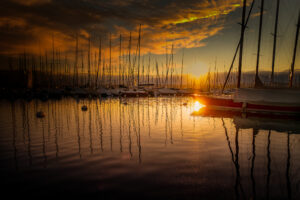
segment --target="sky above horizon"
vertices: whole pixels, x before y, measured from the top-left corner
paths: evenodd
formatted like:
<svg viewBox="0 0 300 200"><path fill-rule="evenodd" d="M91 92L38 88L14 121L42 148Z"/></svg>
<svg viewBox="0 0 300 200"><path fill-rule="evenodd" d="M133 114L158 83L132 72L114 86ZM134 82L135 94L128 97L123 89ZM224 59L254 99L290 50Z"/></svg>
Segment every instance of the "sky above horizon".
<svg viewBox="0 0 300 200"><path fill-rule="evenodd" d="M173 45L174 49L174 61L176 65L175 72L178 72L181 65L182 56L184 51L184 71L197 77L211 70L227 71L233 58L234 52L240 36L241 6L241 0L160 0L59 0L2 0L0 4L0 53L1 59L13 56L17 56L25 51L29 54L38 55L47 51L51 52L52 46L52 38L54 38L55 49L71 58L75 53L75 39L77 34L79 38L79 48L86 57L89 37L91 38L92 46L91 54L93 58L98 50L100 36L101 36L105 59L108 59L109 36L111 32L114 59L113 64L118 65L120 33L122 37L122 50L125 56L128 52L129 34L132 34L132 55L136 52L139 25L142 24L141 45L142 62L147 63L150 55L152 66L156 59L162 69L165 65L166 59L166 51L170 54ZM291 65L300 0L281 0L279 20L277 57L275 71L281 71L288 70ZM271 70L271 65L273 38L272 34L274 27L276 8L276 0L265 0L265 8L264 15L261 54L261 70ZM243 67L244 71L255 71L260 5L262 0L256 0L245 36L245 43ZM300 68L299 46L296 63L296 70ZM248 0L247 12L252 1Z"/></svg>

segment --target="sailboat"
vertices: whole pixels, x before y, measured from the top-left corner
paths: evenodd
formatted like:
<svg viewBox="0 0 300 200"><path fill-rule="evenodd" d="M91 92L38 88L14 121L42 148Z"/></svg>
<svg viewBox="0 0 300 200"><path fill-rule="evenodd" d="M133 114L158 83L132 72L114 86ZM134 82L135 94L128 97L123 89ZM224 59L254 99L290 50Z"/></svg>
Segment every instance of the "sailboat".
<svg viewBox="0 0 300 200"><path fill-rule="evenodd" d="M253 7L253 1L246 21L246 0L243 0L243 10L241 27L241 35L239 43L234 56L235 59L238 49L240 54L239 61L238 73L237 88L233 94L227 95L195 95L194 97L209 109L249 113L264 113L296 115L300 117L300 91L294 88L292 88L294 76L294 69L296 57L299 31L300 25L300 11L299 13L298 20L295 43L293 59L290 72L289 88L267 87L264 86L258 75L259 67L260 47L262 28L263 12L264 0L261 3L261 10L259 30L258 49L255 80L255 88L241 88L241 75L243 51L244 35L245 29L251 12ZM276 46L276 41L278 17L279 5L280 0L277 0L277 8L274 39L274 49ZM271 81L273 81L275 53L275 48L273 52L272 74ZM222 94L225 87L234 62L234 59L223 87Z"/></svg>

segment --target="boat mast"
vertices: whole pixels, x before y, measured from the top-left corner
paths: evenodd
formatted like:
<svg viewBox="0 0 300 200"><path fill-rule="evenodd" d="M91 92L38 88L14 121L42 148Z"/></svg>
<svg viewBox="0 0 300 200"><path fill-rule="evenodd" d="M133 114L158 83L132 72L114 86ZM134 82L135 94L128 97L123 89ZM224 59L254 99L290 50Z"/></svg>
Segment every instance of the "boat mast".
<svg viewBox="0 0 300 200"><path fill-rule="evenodd" d="M121 60L122 54L121 56L122 52L122 36L120 33L120 42L119 46L120 44L119 49L119 75L118 79L119 83L119 87L121 84Z"/></svg>
<svg viewBox="0 0 300 200"><path fill-rule="evenodd" d="M173 67L174 63L174 54L173 53L174 45L172 42L171 53L171 73L170 71L171 75L170 73L171 78L170 76L171 82L171 89L173 86L173 73L174 65Z"/></svg>
<svg viewBox="0 0 300 200"><path fill-rule="evenodd" d="M105 88L106 84L106 78L107 74L106 72L106 68L105 59L106 61L105 54L105 46L103 49L103 54L102 69L102 73L101 77L100 88L104 86ZM105 37L104 35L104 39L105 41Z"/></svg>
<svg viewBox="0 0 300 200"><path fill-rule="evenodd" d="M173 68L174 70L173 66L174 68L173 64L174 66L174 60L173 62L174 58L173 52L174 46L173 42L172 44L171 51L171 65L170 78L171 82L170 86L172 89L173 83Z"/></svg>
<svg viewBox="0 0 300 200"><path fill-rule="evenodd" d="M149 54L149 60L147 72L147 82L149 86L150 80L150 52Z"/></svg>
<svg viewBox="0 0 300 200"><path fill-rule="evenodd" d="M300 10L298 16L298 21L296 35L294 50L293 58L291 67L291 71L290 78L289 87L291 88L293 84L294 74L294 69L296 57L297 50L298 38L299 34L300 22Z"/></svg>
<svg viewBox="0 0 300 200"><path fill-rule="evenodd" d="M157 75L156 80L156 86L159 87L160 79L159 72L158 63L156 60L156 71Z"/></svg>
<svg viewBox="0 0 300 200"><path fill-rule="evenodd" d="M54 80L53 76L55 67L55 57L54 42L54 34L52 34L52 57L51 72L51 77L50 75L51 79L51 83L50 84L52 88L53 86L53 78Z"/></svg>
<svg viewBox="0 0 300 200"><path fill-rule="evenodd" d="M210 68L209 66L208 76L207 74L208 87L208 91L209 93L211 88L210 85L211 80L210 77Z"/></svg>
<svg viewBox="0 0 300 200"><path fill-rule="evenodd" d="M278 21L279 12L280 0L277 0L277 4L276 15L275 22L274 37L273 50L272 65L271 81L271 84L275 83L274 82L274 75L275 59L276 53L277 37Z"/></svg>
<svg viewBox="0 0 300 200"><path fill-rule="evenodd" d="M101 57L102 55L101 56L102 51L101 53L102 47L101 48L102 43L101 39L102 41L101 36L100 34L99 41L99 45L98 58L97 69L96 84L95 83L97 89L98 87L99 72L100 71L101 65Z"/></svg>
<svg viewBox="0 0 300 200"><path fill-rule="evenodd" d="M241 37L239 41L239 42L236 48L236 49L231 65L226 77L225 81L223 85L222 92L223 93L226 86L228 82L230 74L231 74L232 69L235 62L238 51L240 49L241 39ZM248 14L245 24L245 26L247 25L249 20L250 16L251 15L255 0L253 0Z"/></svg>
<svg viewBox="0 0 300 200"><path fill-rule="evenodd" d="M258 74L259 67L260 55L261 38L262 30L263 17L264 5L264 0L261 0L261 4L260 17L259 32L258 41L257 60L256 66L255 83L255 87L262 86L262 84Z"/></svg>
<svg viewBox="0 0 300 200"><path fill-rule="evenodd" d="M184 57L184 50L183 48L182 59L181 71L180 82L180 89L182 89L183 73L183 69L184 59L183 61Z"/></svg>
<svg viewBox="0 0 300 200"><path fill-rule="evenodd" d="M166 73L165 84L165 88L168 82L168 78L169 66L168 63L169 63L168 59L169 61L168 56L168 52L167 39L166 42ZM163 78L163 74L162 75L162 80ZM163 69L162 72L163 73Z"/></svg>
<svg viewBox="0 0 300 200"><path fill-rule="evenodd" d="M130 81L131 71L131 31L129 37L128 52L128 63L129 61L128 70L128 79L127 77L128 81L128 86L130 86L132 82L132 81L131 79ZM133 77L131 77L133 79L134 79L134 75Z"/></svg>
<svg viewBox="0 0 300 200"><path fill-rule="evenodd" d="M73 81L73 85L74 87L78 87L79 83L78 85L78 33L76 33L76 42L75 57L75 61L74 70Z"/></svg>
<svg viewBox="0 0 300 200"><path fill-rule="evenodd" d="M216 73L217 69L217 56L215 59L214 75L214 83L213 88L216 89L217 87L216 88L217 82L217 77Z"/></svg>
<svg viewBox="0 0 300 200"><path fill-rule="evenodd" d="M244 0L243 3L242 21L241 26L241 36L240 49L239 62L238 71L238 75L237 88L240 88L241 76L242 65L243 49L244 38L245 26L245 20L246 8L246 4L247 0Z"/></svg>
<svg viewBox="0 0 300 200"><path fill-rule="evenodd" d="M88 87L92 86L91 85L90 81L91 77L90 75L91 61L90 57L91 51L91 40L89 36L88 43Z"/></svg>
<svg viewBox="0 0 300 200"><path fill-rule="evenodd" d="M111 51L112 45L112 41L111 34L110 32L109 46L110 50L109 57L109 88L111 88L112 84L112 64L111 66L112 62Z"/></svg>
<svg viewBox="0 0 300 200"><path fill-rule="evenodd" d="M138 78L137 82L138 80L137 86L139 86L140 82L140 49L141 35L141 25L140 23L139 30L138 45L138 75L137 80Z"/></svg>

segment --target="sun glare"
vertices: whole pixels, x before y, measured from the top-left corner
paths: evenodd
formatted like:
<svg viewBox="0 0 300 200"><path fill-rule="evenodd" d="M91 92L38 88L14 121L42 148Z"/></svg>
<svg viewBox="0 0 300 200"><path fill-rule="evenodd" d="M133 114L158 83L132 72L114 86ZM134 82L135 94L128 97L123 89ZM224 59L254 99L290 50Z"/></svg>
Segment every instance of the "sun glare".
<svg viewBox="0 0 300 200"><path fill-rule="evenodd" d="M198 111L204 107L206 107L206 106L202 104L198 101L197 100L194 104L194 111Z"/></svg>

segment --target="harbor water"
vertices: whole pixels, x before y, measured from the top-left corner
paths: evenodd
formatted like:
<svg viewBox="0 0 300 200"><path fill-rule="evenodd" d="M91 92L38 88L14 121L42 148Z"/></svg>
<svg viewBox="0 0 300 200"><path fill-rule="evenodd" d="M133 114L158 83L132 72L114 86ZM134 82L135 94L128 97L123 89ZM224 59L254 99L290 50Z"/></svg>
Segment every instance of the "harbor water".
<svg viewBox="0 0 300 200"><path fill-rule="evenodd" d="M265 120L255 119L251 121L246 117L192 115L200 109L206 109L204 105L189 97L159 97L155 98L127 98L85 99L77 100L72 98L45 101L33 100L29 102L22 100L12 101L0 100L0 154L1 186L2 194L14 195L51 196L93 195L107 199L132 198L149 199L300 199L300 123L296 120ZM42 112L43 116L37 117L37 112Z"/></svg>

